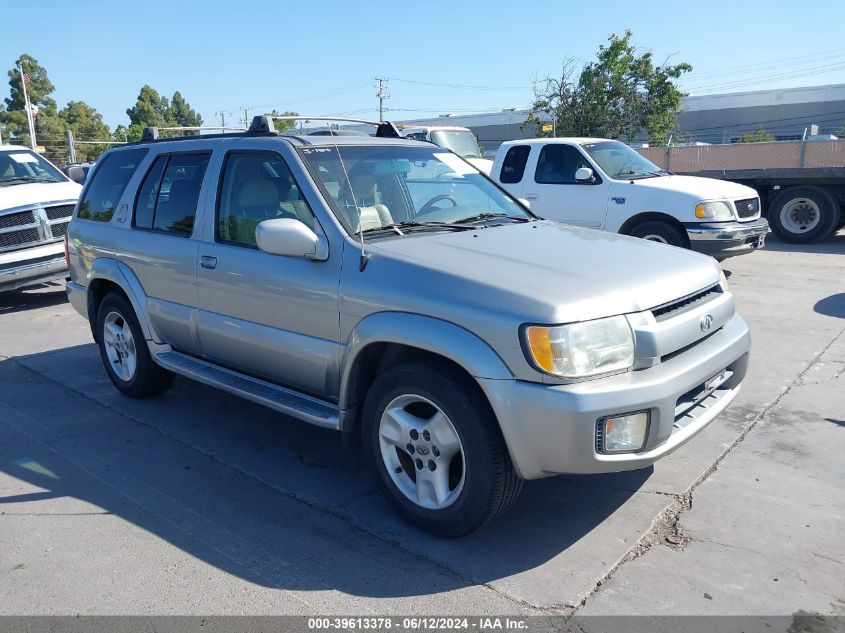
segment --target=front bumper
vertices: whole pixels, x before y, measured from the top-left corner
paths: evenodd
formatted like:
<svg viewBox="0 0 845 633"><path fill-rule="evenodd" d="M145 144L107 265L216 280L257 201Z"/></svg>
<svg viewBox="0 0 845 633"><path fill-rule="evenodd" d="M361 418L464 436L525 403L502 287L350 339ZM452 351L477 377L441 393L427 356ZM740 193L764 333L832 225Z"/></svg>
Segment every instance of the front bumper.
<svg viewBox="0 0 845 633"><path fill-rule="evenodd" d="M66 278L68 274L63 244L59 243L18 251L0 254L0 292L5 292L50 281Z"/></svg>
<svg viewBox="0 0 845 633"><path fill-rule="evenodd" d="M764 217L750 222L689 223L684 224L690 241L691 249L711 256L720 260L729 257L744 254L762 247L765 237L770 230L768 222Z"/></svg>
<svg viewBox="0 0 845 633"><path fill-rule="evenodd" d="M718 331L687 350L651 368L573 384L552 386L516 380L479 379L498 419L513 462L519 475L527 480L565 473L600 473L630 470L646 467L675 450L697 434L723 411L738 394L747 369L750 340L747 324L736 315ZM648 410L650 422L645 445L640 451L626 454L603 454L596 451L596 423L601 417ZM688 411L679 405L724 369L727 379Z"/></svg>

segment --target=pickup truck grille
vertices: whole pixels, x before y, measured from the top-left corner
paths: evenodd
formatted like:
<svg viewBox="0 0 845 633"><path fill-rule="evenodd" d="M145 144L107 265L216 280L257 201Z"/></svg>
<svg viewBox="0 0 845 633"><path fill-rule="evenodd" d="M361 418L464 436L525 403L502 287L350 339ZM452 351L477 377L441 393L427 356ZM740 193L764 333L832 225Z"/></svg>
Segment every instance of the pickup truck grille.
<svg viewBox="0 0 845 633"><path fill-rule="evenodd" d="M8 228L12 228L23 225L34 224L35 220L32 211L25 211L16 213L0 216L0 229Z"/></svg>
<svg viewBox="0 0 845 633"><path fill-rule="evenodd" d="M14 250L56 241L61 239L65 236L75 205L71 203L66 203L42 207L38 206L20 211L0 215L0 251Z"/></svg>
<svg viewBox="0 0 845 633"><path fill-rule="evenodd" d="M738 218L743 219L750 219L760 214L760 201L757 197L753 198L737 200L734 202L737 212Z"/></svg>

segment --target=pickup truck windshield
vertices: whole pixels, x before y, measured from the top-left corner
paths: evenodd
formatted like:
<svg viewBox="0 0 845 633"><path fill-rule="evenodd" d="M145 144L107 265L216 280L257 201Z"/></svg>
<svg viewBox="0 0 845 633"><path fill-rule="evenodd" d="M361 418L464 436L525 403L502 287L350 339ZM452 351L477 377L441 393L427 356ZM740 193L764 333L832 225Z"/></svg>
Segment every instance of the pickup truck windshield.
<svg viewBox="0 0 845 633"><path fill-rule="evenodd" d="M440 146L449 149L461 156L467 158L481 158L482 156L475 137L471 131L467 130L433 130L430 134L432 142Z"/></svg>
<svg viewBox="0 0 845 633"><path fill-rule="evenodd" d="M664 173L660 168L620 141L602 141L593 143L585 143L581 146L609 177L616 179L637 178L658 176Z"/></svg>
<svg viewBox="0 0 845 633"><path fill-rule="evenodd" d="M66 182L66 178L55 168L40 156L31 151L23 149L19 150L12 150L0 151L0 187L37 182Z"/></svg>
<svg viewBox="0 0 845 633"><path fill-rule="evenodd" d="M437 147L389 146L304 147L298 150L336 215L352 234L387 229L396 225L428 230L446 226L470 223L474 226L527 221L535 218L513 199L497 187L474 167L458 157Z"/></svg>

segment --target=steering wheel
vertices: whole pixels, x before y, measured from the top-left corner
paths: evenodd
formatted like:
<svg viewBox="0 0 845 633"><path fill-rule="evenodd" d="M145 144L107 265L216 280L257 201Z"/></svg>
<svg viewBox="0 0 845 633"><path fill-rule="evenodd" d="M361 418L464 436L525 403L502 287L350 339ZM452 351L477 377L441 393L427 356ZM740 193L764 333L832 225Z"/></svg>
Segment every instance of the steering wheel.
<svg viewBox="0 0 845 633"><path fill-rule="evenodd" d="M417 214L422 215L429 213L435 210L435 206L439 201L447 200L451 202L454 207L458 206L456 199L452 195L446 194L438 194L426 202L420 209Z"/></svg>

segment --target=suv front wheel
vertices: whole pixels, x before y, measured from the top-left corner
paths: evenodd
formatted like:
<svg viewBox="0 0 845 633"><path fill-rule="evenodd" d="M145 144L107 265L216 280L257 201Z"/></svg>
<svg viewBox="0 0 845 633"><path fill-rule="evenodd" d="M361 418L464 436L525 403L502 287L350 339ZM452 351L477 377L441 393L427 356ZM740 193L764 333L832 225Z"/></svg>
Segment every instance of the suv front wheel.
<svg viewBox="0 0 845 633"><path fill-rule="evenodd" d="M444 363L433 361L418 361L389 368L376 378L368 394L363 411L364 446L374 468L377 483L390 502L406 520L420 528L439 536L458 537L472 532L506 511L516 499L522 487L522 480L516 474L493 413L477 385L468 377Z"/></svg>
<svg viewBox="0 0 845 633"><path fill-rule="evenodd" d="M102 361L113 384L122 394L135 398L144 398L160 393L171 385L175 376L155 363L150 354L139 323L130 303L125 297L116 293L110 293L101 301L97 314L97 340Z"/></svg>

